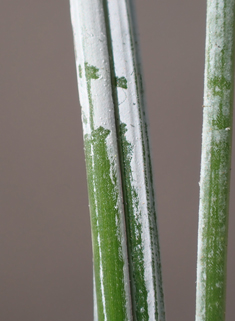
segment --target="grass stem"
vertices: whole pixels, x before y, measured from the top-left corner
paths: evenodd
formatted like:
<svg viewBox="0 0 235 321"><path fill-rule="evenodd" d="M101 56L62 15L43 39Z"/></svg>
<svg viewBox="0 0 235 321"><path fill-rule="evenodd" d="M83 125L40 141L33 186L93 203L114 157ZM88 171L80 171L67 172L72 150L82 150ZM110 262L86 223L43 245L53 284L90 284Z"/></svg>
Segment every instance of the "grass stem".
<svg viewBox="0 0 235 321"><path fill-rule="evenodd" d="M226 277L227 245L228 224L231 154L232 125L233 103L234 71L234 46L235 0L207 0L207 7L206 53L205 70L205 76L203 114L202 150L201 165L200 194L198 248L197 279L196 314L196 321L223 321L225 317Z"/></svg>
<svg viewBox="0 0 235 321"><path fill-rule="evenodd" d="M145 102L135 26L133 22L133 3L126 0L71 0L71 13L76 57L76 61L83 126L92 233L94 265L95 302L95 318L100 321L122 321L126 320L145 321L165 321L165 316L158 232L148 133L145 111Z"/></svg>

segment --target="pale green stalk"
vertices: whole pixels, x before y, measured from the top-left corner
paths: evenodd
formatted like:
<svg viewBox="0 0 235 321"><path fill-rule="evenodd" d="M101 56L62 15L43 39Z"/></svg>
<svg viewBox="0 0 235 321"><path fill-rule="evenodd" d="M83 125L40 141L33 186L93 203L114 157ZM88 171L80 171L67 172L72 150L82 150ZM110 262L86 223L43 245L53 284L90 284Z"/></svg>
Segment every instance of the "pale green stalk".
<svg viewBox="0 0 235 321"><path fill-rule="evenodd" d="M74 35L79 88L83 122L92 230L94 262L95 306L95 320L112 320L161 321L165 320L159 245L149 144L145 114L145 108L139 55L136 49L136 32L133 26L133 4L126 0L71 0L71 12ZM122 196L124 205L122 209Z"/></svg>
<svg viewBox="0 0 235 321"><path fill-rule="evenodd" d="M206 57L205 72L205 80L203 112L202 156L201 163L200 194L199 219L198 251L196 313L196 321L223 321L225 317L226 273L228 220L229 202L231 150L234 72L234 32L235 0L208 0L207 5Z"/></svg>
<svg viewBox="0 0 235 321"><path fill-rule="evenodd" d="M118 152L111 78L110 65L106 32L106 25L102 0L71 0L71 14L73 28L80 99L82 110L83 125L90 209L95 279L98 321L119 321L132 320L132 311L129 282L129 273L126 240L126 233Z"/></svg>
<svg viewBox="0 0 235 321"><path fill-rule="evenodd" d="M112 58L113 74L113 82L115 86L113 94L116 105L116 112L120 151L123 186L124 200L128 242L129 259L132 295L133 311L134 320L142 321L153 320L164 321L165 317L160 258L156 211L155 206L150 159L150 152L148 144L148 136L144 111L144 103L143 94L139 64L139 59L136 52L136 37L134 27L132 21L133 17L129 1L123 0L107 0L106 15L107 13L107 27L111 41L110 46L110 55Z"/></svg>

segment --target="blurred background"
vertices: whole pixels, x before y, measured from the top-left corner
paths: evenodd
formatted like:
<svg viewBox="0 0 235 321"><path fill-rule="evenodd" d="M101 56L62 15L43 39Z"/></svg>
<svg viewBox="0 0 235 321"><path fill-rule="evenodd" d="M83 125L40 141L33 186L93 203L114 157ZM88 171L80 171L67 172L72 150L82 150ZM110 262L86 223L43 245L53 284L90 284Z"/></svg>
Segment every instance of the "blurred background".
<svg viewBox="0 0 235 321"><path fill-rule="evenodd" d="M25 0L17 1L1 0L0 5L0 83L1 116L0 121L0 169L1 173L0 196L0 316L3 321L88 321L93 319L92 304L92 257L87 192L80 112L77 89L72 33L68 0L57 0L37 1ZM136 0L142 57L147 97L158 208L165 296L168 321L194 320L195 304L196 259L201 132L202 116L206 1L167 0ZM230 226L228 261L227 321L234 320L235 277L233 272L235 267L234 245L235 171L232 165Z"/></svg>

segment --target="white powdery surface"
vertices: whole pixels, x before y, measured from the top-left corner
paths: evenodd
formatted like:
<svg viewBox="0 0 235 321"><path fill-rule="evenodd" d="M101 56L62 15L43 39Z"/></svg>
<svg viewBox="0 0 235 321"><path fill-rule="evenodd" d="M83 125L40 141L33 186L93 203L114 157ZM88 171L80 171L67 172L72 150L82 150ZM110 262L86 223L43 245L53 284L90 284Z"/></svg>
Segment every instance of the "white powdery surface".
<svg viewBox="0 0 235 321"><path fill-rule="evenodd" d="M146 302L148 307L148 321L155 321L155 314L158 310L157 301L155 294L155 278L153 268L154 262L153 253L154 253L149 222L151 214L148 209L149 203L145 175L148 170L143 150L144 138L143 125L144 121L141 111L138 83L135 56L133 50L133 40L130 27L130 18L128 10L127 1L121 0L107 0L108 6L113 53L114 72L117 78L123 80L122 85L117 85L118 112L120 119L120 123L126 126L125 138L131 147L131 171L129 174L131 182L131 189L138 194L133 201L134 205L135 225L141 227L141 234L143 262L139 263L144 265L144 273L143 277L147 294Z"/></svg>
<svg viewBox="0 0 235 321"><path fill-rule="evenodd" d="M119 216L116 220L120 223L117 227L117 232L121 240L120 244L119 253L124 263L123 276L123 280L125 296L127 321L132 320L129 281L128 260L127 256L126 241L125 224L121 185L120 168L119 163L116 131L113 102L108 49L106 34L106 29L104 13L102 1L96 0L70 0L71 10L71 16L74 35L74 43L76 55L76 63L79 92L83 121L83 133L90 136L92 131L101 127L109 131L106 141L108 156L110 163L110 178L114 183L114 175L117 179L116 194L118 198L117 204ZM100 268L99 266L103 307L105 315L105 320L107 320L106 309L106 294L103 285L104 272L102 265L102 251L100 239L100 235L98 233L98 242L100 261ZM86 74L86 66L95 68L97 77L96 79L87 79ZM100 215L97 211L95 215Z"/></svg>
<svg viewBox="0 0 235 321"><path fill-rule="evenodd" d="M224 241L219 242L217 238L217 231L209 223L209 216L212 212L212 209L218 206L225 209L227 206L227 199L221 195L217 195L211 188L211 196L209 200L209 192L211 181L215 177L211 173L211 153L222 153L227 146L231 134L230 127L218 128L218 119L222 116L225 120L229 118L231 110L231 98L232 92L230 86L224 85L233 83L232 56L233 45L234 7L234 0L220 0L208 1L207 9L206 52L205 79L203 111L203 124L202 147L200 190L199 222L198 243L197 293L196 321L203 321L207 320L207 310L211 308L206 301L207 272L210 267L210 259L216 255L211 248L209 254L206 236L209 229L212 236L210 242L216 242L218 247L217 251L222 253L224 246ZM221 158L218 173L218 183L222 190L229 180L227 157ZM225 285L218 281L215 285L216 288L223 288ZM224 218L227 213L220 212L220 220L226 222ZM220 226L220 233L226 234L226 226ZM219 302L214 304L218 306ZM215 85L216 83L221 85Z"/></svg>

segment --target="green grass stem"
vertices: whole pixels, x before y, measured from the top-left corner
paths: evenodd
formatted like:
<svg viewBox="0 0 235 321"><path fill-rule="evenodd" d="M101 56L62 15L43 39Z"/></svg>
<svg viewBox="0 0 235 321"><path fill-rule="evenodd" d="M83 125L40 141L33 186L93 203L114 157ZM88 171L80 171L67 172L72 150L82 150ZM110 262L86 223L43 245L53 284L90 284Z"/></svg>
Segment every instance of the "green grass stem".
<svg viewBox="0 0 235 321"><path fill-rule="evenodd" d="M226 273L227 249L228 220L229 204L231 150L234 76L234 48L235 4L235 0L207 0L207 7L206 53L205 64L205 79L203 113L202 151L201 166L200 191L199 222L198 247L197 278L196 313L196 321L223 321L225 317Z"/></svg>
<svg viewBox="0 0 235 321"><path fill-rule="evenodd" d="M92 237L94 273L95 277L98 321L104 321L115 320L119 321L132 320L132 311L130 291L129 271L127 254L125 221L121 183L121 175L118 152L116 129L110 72L110 68L103 3L101 1L80 0L71 2L71 13L76 55L76 62L82 115L86 162Z"/></svg>
<svg viewBox="0 0 235 321"><path fill-rule="evenodd" d="M165 321L164 299L163 295L158 231L152 175L146 120L144 96L139 58L137 50L137 43L136 28L133 23L133 4L124 0L106 1L107 28L109 31L111 64L113 68L113 93L116 111L117 132L119 143L120 160L122 175L122 182L127 232L127 241L129 258L133 311L134 320L142 321L152 320Z"/></svg>
<svg viewBox="0 0 235 321"><path fill-rule="evenodd" d="M71 13L76 57L76 61L83 126L92 234L94 266L95 302L95 318L100 321L155 321L165 321L165 316L158 232L148 133L145 111L145 103L137 41L136 30L134 24L133 3L126 0L71 0Z"/></svg>

